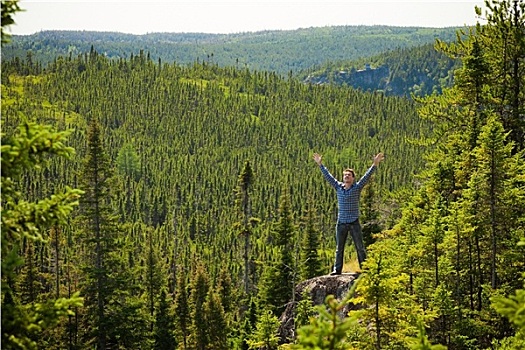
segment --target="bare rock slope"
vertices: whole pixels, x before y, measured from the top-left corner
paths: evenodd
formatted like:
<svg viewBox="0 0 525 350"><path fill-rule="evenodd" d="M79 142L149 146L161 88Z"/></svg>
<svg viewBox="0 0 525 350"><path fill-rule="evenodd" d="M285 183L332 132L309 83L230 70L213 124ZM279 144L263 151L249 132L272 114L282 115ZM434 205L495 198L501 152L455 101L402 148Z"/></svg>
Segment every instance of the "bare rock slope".
<svg viewBox="0 0 525 350"><path fill-rule="evenodd" d="M334 295L339 302L345 297L358 277L358 273L344 273L336 276L325 275L316 277L302 282L297 285L295 289L295 302L290 302L280 318L279 335L282 343L286 343L293 339L295 330L294 323L295 308L298 302L302 300L304 291L307 291L314 305L318 305L323 304L328 295ZM356 308L355 305L349 304L342 311L341 317L345 317L350 310Z"/></svg>

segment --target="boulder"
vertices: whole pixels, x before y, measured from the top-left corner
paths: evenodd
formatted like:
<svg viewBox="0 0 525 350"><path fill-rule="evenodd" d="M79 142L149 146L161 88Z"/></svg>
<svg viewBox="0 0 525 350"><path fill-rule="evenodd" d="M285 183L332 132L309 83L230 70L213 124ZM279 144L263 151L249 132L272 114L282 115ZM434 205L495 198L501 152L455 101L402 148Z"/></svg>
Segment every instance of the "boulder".
<svg viewBox="0 0 525 350"><path fill-rule="evenodd" d="M294 339L295 331L294 323L295 309L298 302L302 300L304 291L307 291L311 301L315 305L323 304L328 295L334 295L339 302L344 299L359 275L358 273L342 273L344 274L334 276L326 275L316 277L302 282L297 285L295 289L295 300L289 302L285 310L279 319L280 323L279 332L281 343L289 343ZM357 309L356 305L349 303L341 312L341 317L345 317L351 309Z"/></svg>

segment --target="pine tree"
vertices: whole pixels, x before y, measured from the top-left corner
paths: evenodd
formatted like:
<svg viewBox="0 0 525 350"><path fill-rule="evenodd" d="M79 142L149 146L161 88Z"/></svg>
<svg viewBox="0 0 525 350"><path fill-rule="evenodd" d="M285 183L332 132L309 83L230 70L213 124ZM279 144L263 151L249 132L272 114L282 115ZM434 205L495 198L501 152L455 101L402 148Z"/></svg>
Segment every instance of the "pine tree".
<svg viewBox="0 0 525 350"><path fill-rule="evenodd" d="M357 321L355 317L341 318L340 313L348 301L346 299L340 302L337 301L333 295L328 295L323 305L317 306L316 309L318 315L310 318L310 323L299 328L298 331L297 344L293 345L292 349L302 350L313 349L321 349L332 350L347 349L348 347L345 341L349 330ZM348 294L353 295L353 289Z"/></svg>
<svg viewBox="0 0 525 350"><path fill-rule="evenodd" d="M506 339L506 341L508 348L513 349L523 348L525 345L525 314L522 312L525 307L525 281L523 284L523 288L516 290L514 294L507 297L500 295L493 296L491 299L492 306L496 309L497 312L509 319L512 323L516 330L515 336ZM518 246L525 246L525 237L518 244ZM521 275L525 278L525 272ZM506 348L503 345L502 348Z"/></svg>
<svg viewBox="0 0 525 350"><path fill-rule="evenodd" d="M487 23L482 34L486 46L489 50L490 63L493 68L491 92L497 100L496 110L506 131L510 133L509 139L513 141L516 150L522 150L525 145L525 121L523 117L525 109L525 64L523 58L525 54L525 2L521 0L506 0L490 1L486 0L485 4L486 10L485 16ZM481 15L481 10L477 9L478 15Z"/></svg>
<svg viewBox="0 0 525 350"><path fill-rule="evenodd" d="M147 245L144 256L145 262L145 277L142 283L145 285L145 292L148 302L149 314L152 320L154 316L155 306L158 301L159 293L166 282L164 277L168 270L163 266L159 251L155 243L159 240L154 235L159 233L151 227L149 227L142 225L141 230L144 230L145 238ZM154 326L151 323L151 328Z"/></svg>
<svg viewBox="0 0 525 350"><path fill-rule="evenodd" d="M235 299L236 301L235 289L232 283L231 275L228 270L224 265L219 272L216 289L219 296L225 313L231 313L235 311Z"/></svg>
<svg viewBox="0 0 525 350"><path fill-rule="evenodd" d="M448 347L441 345L432 345L427 337L424 325L420 323L418 326L419 330L418 336L408 340L409 349L414 350L446 350Z"/></svg>
<svg viewBox="0 0 525 350"><path fill-rule="evenodd" d="M497 266L497 260L501 250L498 246L510 238L508 230L503 229L505 220L505 205L501 201L506 190L505 184L508 173L508 168L506 164L511 158L512 144L506 144L502 125L493 118L490 118L487 125L483 127L478 146L475 150L476 162L477 166L469 184L469 188L465 196L471 205L476 208L475 225L481 228L478 232L483 236L482 242L491 242L482 249L491 265L486 270L490 278L492 288L497 288L499 283L498 278L498 270L505 270L503 266Z"/></svg>

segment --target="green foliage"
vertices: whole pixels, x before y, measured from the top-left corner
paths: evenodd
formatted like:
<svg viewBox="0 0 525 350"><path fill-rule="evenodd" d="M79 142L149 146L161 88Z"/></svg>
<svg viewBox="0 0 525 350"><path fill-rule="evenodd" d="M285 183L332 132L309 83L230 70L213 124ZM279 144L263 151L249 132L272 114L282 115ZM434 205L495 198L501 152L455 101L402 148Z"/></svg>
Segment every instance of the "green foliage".
<svg viewBox="0 0 525 350"><path fill-rule="evenodd" d="M410 340L409 341L409 348L412 350L446 350L447 348L446 346L440 345L432 345L428 339L424 326L420 322L419 327L419 336Z"/></svg>
<svg viewBox="0 0 525 350"><path fill-rule="evenodd" d="M310 318L316 315L315 309L310 298L310 296L307 290L304 290L302 297L301 295L301 300L297 303L296 310L296 314L294 320L294 326L296 330L306 325L310 322Z"/></svg>
<svg viewBox="0 0 525 350"><path fill-rule="evenodd" d="M147 327L147 319L142 311L143 303L139 296L129 293L137 287L133 282L133 270L127 260L131 248L124 236L124 232L112 211L113 190L111 183L113 174L111 164L106 152L102 133L97 118L92 118L89 125L87 148L81 180L85 194L81 201L81 214L77 219L80 227L79 234L82 243L79 250L82 261L81 265L85 278L79 283L86 302L82 315L83 327L81 337L84 344L92 344L98 348L109 346L121 346L126 348L143 345L148 335L140 330Z"/></svg>
<svg viewBox="0 0 525 350"><path fill-rule="evenodd" d="M309 279L322 274L321 260L318 252L320 245L320 233L318 229L318 223L319 219L318 215L315 211L315 207L313 202L310 198L309 200L303 216L301 220L302 222L300 226L301 227L302 241L300 247L300 261L298 262L300 270L300 276L302 280Z"/></svg>
<svg viewBox="0 0 525 350"><path fill-rule="evenodd" d="M210 287L209 282L209 277L201 263L197 263L195 267L194 275L191 281L190 298L190 310L191 325L189 339L190 348L203 350L206 349L209 344L208 331L208 325L206 321L206 312L204 307Z"/></svg>
<svg viewBox="0 0 525 350"><path fill-rule="evenodd" d="M323 152L335 171L350 166L362 174L378 149L388 155L362 204L362 224L374 237L354 301L369 306L348 315L353 322L332 318L331 312L314 322L310 334L324 335L310 342L332 341L334 347L403 349L415 343L426 348L439 343L453 349L520 346L516 325L495 312L490 302L502 296L512 299L501 307L510 317L521 302L524 247L515 244L524 234L525 206L522 125L518 117L523 115L522 21L512 2L497 2L487 24L458 35L457 43L439 47L462 64L455 77L457 84L438 95L414 100L357 91L346 86L304 85L291 74L285 80L276 73L251 70L252 66L220 66L218 53L184 66L152 60L150 55L138 50L127 58L110 59L91 48L47 61L46 70L31 51L2 64L2 127L7 136L2 142L2 316L17 315L10 327L21 333L31 321L32 306L82 291L86 307L78 309L78 316L24 339L33 341L37 335L45 348L95 347L100 334L97 323L107 330L107 346L152 348L155 331L166 327L159 308L162 289L174 294L174 333L179 349L211 347L211 329L218 348L223 348L226 330L227 346L248 349L247 338L275 347L278 310L291 300L296 277L317 252L320 266L329 266L333 257L333 223L336 204L327 187L320 186L311 157L312 150ZM79 154L73 154L53 132L46 139L22 126L25 142L11 136L27 120L54 125L59 130L72 129L70 142ZM238 299L243 279L250 282L248 292L259 291L258 310L274 309L275 314L258 314ZM63 203L72 206L79 194L66 185L80 182L86 191L78 217ZM249 205L235 205L239 186L253 178L256 173L258 179L249 185ZM62 157L33 156L43 150L70 156L70 162ZM299 215L315 207L317 213L298 225ZM241 235L242 229L250 229L249 254ZM320 43L335 33L333 28L325 28ZM312 234L307 243L299 239L298 231ZM296 33L267 33L266 39ZM370 35L385 36L383 26ZM211 320L225 327L213 328L207 323ZM98 119L97 134L89 125ZM352 41L337 39L339 47ZM425 34L433 37L438 32L428 29ZM259 336L251 336L259 322ZM256 227L252 218L261 218Z"/></svg>
<svg viewBox="0 0 525 350"><path fill-rule="evenodd" d="M210 289L206 298L206 300L203 306L207 328L206 335L208 337L209 341L205 348L205 349L216 350L229 350L228 343L229 328L227 322L226 315L219 295L212 289Z"/></svg>
<svg viewBox="0 0 525 350"><path fill-rule="evenodd" d="M132 145L128 143L121 148L117 156L116 162L118 171L125 176L128 176L137 181L139 180L140 176L140 161L138 156L134 150Z"/></svg>
<svg viewBox="0 0 525 350"><path fill-rule="evenodd" d="M348 345L345 341L347 333L357 320L351 317L341 318L339 313L345 305L347 300L338 302L333 295L328 295L324 304L316 307L319 316L310 318L310 324L299 328L297 331L297 344L292 347L294 349L324 349L328 350L347 349Z"/></svg>
<svg viewBox="0 0 525 350"><path fill-rule="evenodd" d="M249 346L249 349L255 349L276 350L278 345L279 337L277 336L277 332L279 325L279 319L275 316L271 310L264 310L259 316L256 326L256 330L255 331L247 342Z"/></svg>
<svg viewBox="0 0 525 350"><path fill-rule="evenodd" d="M278 220L273 226L272 236L270 238L272 242L274 255L266 264L261 280L259 294L261 300L264 306L264 310L272 310L277 317L283 312L288 302L292 299L295 275L296 275L294 258L293 253L293 234L295 230L290 204L290 197L286 192L281 199L278 212Z"/></svg>
<svg viewBox="0 0 525 350"><path fill-rule="evenodd" d="M421 320L428 332L428 340L433 343L441 343L450 348L484 348L515 332L490 307L490 297L497 295L507 295L521 287L524 268L521 258L523 250L515 245L523 234L523 200L523 169L522 145L512 135L522 133L522 126L510 122L511 116L521 109L521 105L512 104L510 96L519 99L521 95L506 85L501 84L501 70L506 65L513 66L512 53L521 50L522 45L497 35L510 25L509 13L499 13L488 26L475 28L456 44L440 46L448 53L463 60L464 64L457 74L457 83L453 88L445 90L442 96L433 96L418 100L422 117L433 122L432 146L429 150L426 170L420 174L421 183L416 194L408 198L400 220L393 228L378 235L379 240L373 245L367 263L369 276L363 279L361 295L374 297L376 304L375 321L375 327L381 326L381 336L376 336L376 341L391 345L405 343L416 336L416 326ZM512 46L505 57L495 52L495 47L504 48L503 42ZM525 76L519 71L506 71L523 84ZM403 321L392 328L399 320L388 313L399 308ZM495 12L506 7L505 1L492 3ZM407 291L388 302L392 289L397 293L401 290ZM381 304L389 306L382 309Z"/></svg>
<svg viewBox="0 0 525 350"><path fill-rule="evenodd" d="M190 308L185 274L182 273L178 273L177 278L177 287L175 293L174 301L175 329L175 334L177 342L181 345L183 349L187 349L188 339L190 331L191 322L190 313Z"/></svg>
<svg viewBox="0 0 525 350"><path fill-rule="evenodd" d="M1 179L2 197L1 224L2 268L2 346L7 349L37 349L37 340L43 331L54 326L63 318L74 314L72 308L82 306L82 298L76 293L67 298L57 298L41 302L24 303L17 295L18 291L16 287L17 281L23 277L18 274L19 269L25 264L24 257L18 253L25 242L45 242L45 233L50 227L63 225L78 202L82 191L67 187L64 193L54 194L49 198L42 199L35 202L27 201L22 194L20 181L23 175L44 163L48 154L68 158L73 154L73 149L64 145L68 132L54 132L51 127L32 124L23 124L18 128L18 133L10 137L2 135L1 158Z"/></svg>
<svg viewBox="0 0 525 350"><path fill-rule="evenodd" d="M253 228L258 220L252 217L252 207L250 199L250 193L253 186L254 178L254 174L249 161L246 161L237 181L236 196L236 203L239 207L242 220L239 224L241 233L244 237L244 290L246 295L249 295L252 289L252 284L250 281L250 237L252 234Z"/></svg>
<svg viewBox="0 0 525 350"><path fill-rule="evenodd" d="M160 296L157 311L155 315L154 339L153 349L158 350L174 350L176 346L175 338L173 333L174 317L169 307L168 301L166 298L166 294L164 290L162 290Z"/></svg>
<svg viewBox="0 0 525 350"><path fill-rule="evenodd" d="M512 295L506 298L500 296L492 298L493 307L501 314L508 318L515 326L518 333L523 338L525 330L525 319L524 315L525 299L525 289L520 289L515 291L515 295Z"/></svg>
<svg viewBox="0 0 525 350"><path fill-rule="evenodd" d="M1 46L10 42L11 36L10 34L6 32L7 27L15 24L13 16L16 12L22 11L18 4L18 0L2 0L1 3Z"/></svg>
<svg viewBox="0 0 525 350"><path fill-rule="evenodd" d="M525 345L525 282L524 284L524 289L520 289L516 290L514 295L506 297L499 295L493 296L491 299L491 305L497 312L505 317L514 325L516 332L515 336L507 338L503 341L497 344L497 349L519 349ZM517 245L525 245L525 239L522 239Z"/></svg>

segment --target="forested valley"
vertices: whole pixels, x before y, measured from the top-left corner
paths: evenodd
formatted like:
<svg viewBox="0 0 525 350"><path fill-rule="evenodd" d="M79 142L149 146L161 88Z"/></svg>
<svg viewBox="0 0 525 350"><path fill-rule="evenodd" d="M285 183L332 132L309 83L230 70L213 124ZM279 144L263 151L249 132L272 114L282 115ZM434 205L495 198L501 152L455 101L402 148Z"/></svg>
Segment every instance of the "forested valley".
<svg viewBox="0 0 525 350"><path fill-rule="evenodd" d="M360 91L348 86L305 84L293 76L200 60L189 64L169 63L140 50L126 57L111 58L99 52L96 45L77 55L57 56L45 66L28 55L2 61L2 347L9 349L519 349L525 347L525 149L525 2L504 0L488 6L486 25L479 25L454 43L437 42L436 48L462 63L454 73L454 84L438 94L410 98ZM335 251L336 197L312 159L313 152L320 152L328 169L338 178L345 167L354 167L358 177L365 173L377 151L387 155L361 197L361 219L369 255L350 301L364 306L341 319L336 315L340 306L329 301L320 309L303 302L298 308L295 340L277 338L278 319L300 281L329 273ZM346 272L353 270L354 250L348 248Z"/></svg>

